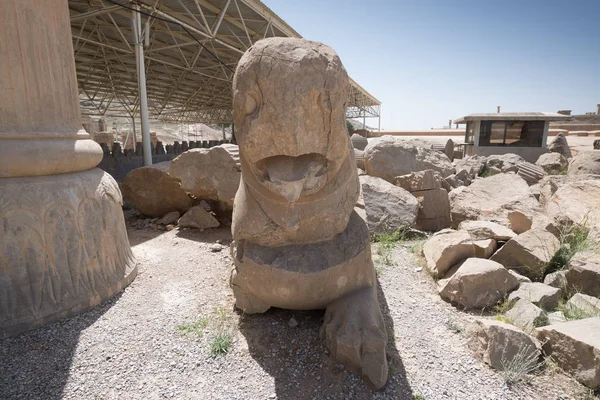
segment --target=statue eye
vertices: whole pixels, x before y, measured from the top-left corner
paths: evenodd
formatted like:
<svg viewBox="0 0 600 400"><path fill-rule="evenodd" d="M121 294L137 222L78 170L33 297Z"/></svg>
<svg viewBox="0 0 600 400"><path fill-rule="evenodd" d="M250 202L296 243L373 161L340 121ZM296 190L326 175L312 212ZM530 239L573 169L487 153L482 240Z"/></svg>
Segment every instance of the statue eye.
<svg viewBox="0 0 600 400"><path fill-rule="evenodd" d="M248 115L252 114L257 108L257 104L258 105L256 100L253 96L249 95L247 97L246 95L245 106L245 114Z"/></svg>

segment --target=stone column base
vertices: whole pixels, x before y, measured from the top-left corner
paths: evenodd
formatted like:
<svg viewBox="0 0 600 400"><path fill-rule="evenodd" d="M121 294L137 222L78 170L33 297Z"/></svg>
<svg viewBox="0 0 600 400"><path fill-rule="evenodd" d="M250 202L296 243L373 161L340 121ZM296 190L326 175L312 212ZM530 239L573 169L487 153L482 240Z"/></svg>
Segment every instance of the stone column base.
<svg viewBox="0 0 600 400"><path fill-rule="evenodd" d="M128 240L122 209L122 197L117 184L112 177L100 169L95 168L83 172L35 177L0 178L0 337L40 326L57 319L70 316L95 306L119 292L129 284L137 274L137 268Z"/></svg>

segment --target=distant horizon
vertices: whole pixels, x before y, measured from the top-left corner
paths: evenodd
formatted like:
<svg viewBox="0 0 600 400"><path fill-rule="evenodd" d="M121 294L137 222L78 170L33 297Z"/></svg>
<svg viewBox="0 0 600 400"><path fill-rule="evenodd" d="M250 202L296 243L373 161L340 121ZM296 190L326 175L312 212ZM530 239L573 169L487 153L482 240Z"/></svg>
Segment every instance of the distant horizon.
<svg viewBox="0 0 600 400"><path fill-rule="evenodd" d="M447 126L450 119L454 120L468 114L494 112L499 105L502 112L553 112L570 108L575 116L595 111L600 99L600 24L597 20L600 15L600 1L590 0L561 1L509 0L498 2L427 0L381 0L372 2L332 0L325 1L263 0L263 2L306 39L320 41L334 48L353 79L382 103L381 129L386 131L425 130ZM366 125L377 128L377 119L367 118Z"/></svg>

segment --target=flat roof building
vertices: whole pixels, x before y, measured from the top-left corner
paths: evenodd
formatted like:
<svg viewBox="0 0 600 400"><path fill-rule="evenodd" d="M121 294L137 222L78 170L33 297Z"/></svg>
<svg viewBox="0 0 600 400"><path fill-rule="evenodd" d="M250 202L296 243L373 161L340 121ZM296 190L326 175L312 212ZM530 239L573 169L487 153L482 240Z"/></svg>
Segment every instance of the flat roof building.
<svg viewBox="0 0 600 400"><path fill-rule="evenodd" d="M515 153L519 155L529 162L535 162L540 155L547 152L546 145L549 125L550 121L557 121L566 120L571 117L559 113L539 112L506 112L504 113L488 113L467 115L454 121L455 124L466 124L465 137L465 155L479 155L486 156L497 154Z"/></svg>

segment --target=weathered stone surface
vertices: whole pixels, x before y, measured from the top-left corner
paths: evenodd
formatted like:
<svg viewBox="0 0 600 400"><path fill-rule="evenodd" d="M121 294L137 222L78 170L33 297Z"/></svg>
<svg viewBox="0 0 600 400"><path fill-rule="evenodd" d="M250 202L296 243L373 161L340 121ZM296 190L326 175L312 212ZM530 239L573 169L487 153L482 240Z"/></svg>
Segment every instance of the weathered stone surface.
<svg viewBox="0 0 600 400"><path fill-rule="evenodd" d="M520 299L524 299L547 311L554 309L557 305L562 295L561 289L553 287L537 282L531 283L522 283L517 290L511 293L507 299L511 302L515 302Z"/></svg>
<svg viewBox="0 0 600 400"><path fill-rule="evenodd" d="M595 297L580 293L575 293L569 300L565 305L565 309L570 311L571 314L579 315L583 317L600 317L600 299Z"/></svg>
<svg viewBox="0 0 600 400"><path fill-rule="evenodd" d="M411 173L406 175L398 176L395 179L395 185L400 187L410 192L438 189L442 187L441 182L442 178L438 171L430 170L424 170Z"/></svg>
<svg viewBox="0 0 600 400"><path fill-rule="evenodd" d="M515 277L518 281L520 283L530 283L532 282L531 279L525 276L520 274L513 270L508 270L511 275Z"/></svg>
<svg viewBox="0 0 600 400"><path fill-rule="evenodd" d="M492 155L487 157L486 164L485 168L490 169L494 169L498 170L502 173L513 172L517 172L519 163L526 162L521 156L513 153L509 153L501 155Z"/></svg>
<svg viewBox="0 0 600 400"><path fill-rule="evenodd" d="M178 220L178 224L180 228L187 228L204 229L215 228L220 225L214 216L208 212L201 206L195 206L191 208Z"/></svg>
<svg viewBox="0 0 600 400"><path fill-rule="evenodd" d="M600 175L584 174L580 175L562 175L548 176L544 178L540 182L540 196L539 200L541 205L543 206L548 203L550 199L558 189L558 188L567 183L582 181L593 180L600 180Z"/></svg>
<svg viewBox="0 0 600 400"><path fill-rule="evenodd" d="M463 169L464 170L458 171L455 175L456 179L459 186L467 186L471 184L472 180L468 171Z"/></svg>
<svg viewBox="0 0 600 400"><path fill-rule="evenodd" d="M591 388L596 389L600 387L600 318L589 318L580 320L567 322L536 329L535 335L543 344L543 352L552 357L560 368L574 376L581 383Z"/></svg>
<svg viewBox="0 0 600 400"><path fill-rule="evenodd" d="M572 288L580 292L591 296L600 297L600 255L596 252L583 252L575 255L570 261L568 270L566 272L564 278L568 287Z"/></svg>
<svg viewBox="0 0 600 400"><path fill-rule="evenodd" d="M457 173L463 170L467 170L472 180L474 179L483 172L486 164L487 158L483 156L468 156L462 159L456 159L453 163L455 167Z"/></svg>
<svg viewBox="0 0 600 400"><path fill-rule="evenodd" d="M574 158L570 161L568 169L568 175L582 175L589 174L600 175L600 151L593 150L591 151L586 151L578 153Z"/></svg>
<svg viewBox="0 0 600 400"><path fill-rule="evenodd" d="M562 323L567 321L562 311L555 311L557 312L552 312L547 314L548 321L548 325L552 325Z"/></svg>
<svg viewBox="0 0 600 400"><path fill-rule="evenodd" d="M475 257L479 258L483 258L487 259L495 252L497 248L497 244L496 240L492 239L485 239L483 240L475 240L473 241L475 248Z"/></svg>
<svg viewBox="0 0 600 400"><path fill-rule="evenodd" d="M549 217L573 224L583 224L589 229L592 237L597 237L600 233L600 181L596 180L581 181L566 183L557 190L547 203L545 207L546 213Z"/></svg>
<svg viewBox="0 0 600 400"><path fill-rule="evenodd" d="M543 310L524 298L518 299L511 309L507 312L505 317L507 321L523 330L527 332L532 332L534 328L546 325L548 321L547 315Z"/></svg>
<svg viewBox="0 0 600 400"><path fill-rule="evenodd" d="M388 182L382 179L366 175L359 177L362 190L362 196L365 204L366 220L370 233L374 234L391 233L400 230L412 227L416 220L419 210L419 204L416 198L407 191Z"/></svg>
<svg viewBox="0 0 600 400"><path fill-rule="evenodd" d="M351 135L351 142L353 146L353 148L362 151L364 150L368 143L368 142L367 138L355 133L356 134Z"/></svg>
<svg viewBox="0 0 600 400"><path fill-rule="evenodd" d="M373 176L382 178L392 183L397 176L405 175L417 171L431 169L440 173L443 178L454 173L454 168L448 158L442 153L425 146L420 141L406 140L391 136L384 136L370 141L369 145L365 148L364 159L367 174Z"/></svg>
<svg viewBox="0 0 600 400"><path fill-rule="evenodd" d="M520 273L533 279L541 279L548 263L560 246L559 240L553 235L547 231L536 229L532 229L510 240L490 258L510 269L515 269Z"/></svg>
<svg viewBox="0 0 600 400"><path fill-rule="evenodd" d="M468 258L460 267L456 272L439 291L440 296L445 300L458 305L465 309L470 309L490 307L502 300L506 294L512 290L516 289L519 285L518 281L501 265L493 261L477 258Z"/></svg>
<svg viewBox="0 0 600 400"><path fill-rule="evenodd" d="M545 276L543 282L546 285L557 288L563 289L567 287L566 275L566 271L556 271Z"/></svg>
<svg viewBox="0 0 600 400"><path fill-rule="evenodd" d="M448 193L445 189L440 188L438 189L415 191L410 193L417 199L419 207L417 218L415 224L415 229L426 231L438 231L442 229L449 228L451 224L450 207Z"/></svg>
<svg viewBox="0 0 600 400"><path fill-rule="evenodd" d="M444 229L434 234L423 246L423 252L427 263L427 267L434 276L444 276L449 269L456 264L469 258L475 256L475 248L472 240L469 234L464 231L457 231L450 229Z"/></svg>
<svg viewBox="0 0 600 400"><path fill-rule="evenodd" d="M358 169L359 168L364 171L365 168L364 163L364 151L358 150L359 149L354 149L354 153L356 161L356 165Z"/></svg>
<svg viewBox="0 0 600 400"><path fill-rule="evenodd" d="M532 216L521 211L510 211L507 216L509 223L509 227L514 233L519 234L523 233L531 229L533 221L533 217Z"/></svg>
<svg viewBox="0 0 600 400"><path fill-rule="evenodd" d="M183 213L189 209L192 205L192 200L188 194L182 189L180 183L173 179L169 174L170 162L163 162L135 169L128 174L123 181L122 186L124 196L142 214L152 217L161 217L170 212L177 211Z"/></svg>
<svg viewBox="0 0 600 400"><path fill-rule="evenodd" d="M96 168L86 171L50 176L6 178L0 179L0 294L0 338L15 332L30 329L86 310L99 304L119 292L131 282L138 272L129 244L122 209L122 198L117 184L108 173Z"/></svg>
<svg viewBox="0 0 600 400"><path fill-rule="evenodd" d="M470 220L468 221L464 221L459 224L459 229L467 231L471 236L473 240L479 240L492 239L502 241L507 241L517 236L512 230L502 225L488 221L474 221Z"/></svg>
<svg viewBox="0 0 600 400"><path fill-rule="evenodd" d="M478 319L468 327L467 333L469 338L468 343L469 348L477 354L486 363L493 368L500 370L505 370L508 366L516 362L515 357L523 357L526 359L535 359L541 356L541 345L538 340L532 337L521 330L509 324L498 321L483 319Z"/></svg>
<svg viewBox="0 0 600 400"><path fill-rule="evenodd" d="M517 164L518 171L518 175L522 177L532 188L532 191L534 185L541 181L543 177L547 175L545 171L542 167L536 165L528 162L522 162Z"/></svg>
<svg viewBox="0 0 600 400"><path fill-rule="evenodd" d="M217 146L209 149L203 148L194 148L183 153L172 161L169 170L169 176L181 183L181 188L197 199L221 201L231 208L240 182L240 172L231 154L224 148Z"/></svg>
<svg viewBox="0 0 600 400"><path fill-rule="evenodd" d="M549 152L553 152L562 154L566 158L568 159L572 157L571 151L566 138L563 133L559 133L547 146Z"/></svg>
<svg viewBox="0 0 600 400"><path fill-rule="evenodd" d="M535 164L544 169L545 172L550 175L559 175L564 173L567 169L568 165L568 161L566 157L559 153L555 152L551 152L549 153L545 153L540 156Z"/></svg>
<svg viewBox="0 0 600 400"><path fill-rule="evenodd" d="M179 219L181 215L179 211L172 211L167 214L157 221L158 224L167 225L176 223L178 219Z"/></svg>
<svg viewBox="0 0 600 400"><path fill-rule="evenodd" d="M377 296L375 275L370 252L369 231L365 223L353 210L359 196L360 189L354 152L344 124L349 83L347 74L334 50L322 44L294 38L270 38L256 42L239 60L233 83L233 102L236 137L239 147L242 178L236 196L232 223L234 268L230 282L238 307L248 312L262 312L272 306L294 309L327 309L321 333L332 355L352 369L358 370L378 390L387 382L386 331ZM414 196L389 183L394 190L405 192L407 207L412 210L411 226L416 217L418 205ZM368 220L374 188L364 184L363 195ZM392 199L385 190L378 197Z"/></svg>
<svg viewBox="0 0 600 400"><path fill-rule="evenodd" d="M531 192L527 183L520 176L513 174L499 174L488 178L476 179L469 187L460 187L451 191L449 195L451 205L452 223L456 228L463 220L487 220L507 224L507 214L511 211L521 211L527 214L539 208L538 202Z"/></svg>
<svg viewBox="0 0 600 400"><path fill-rule="evenodd" d="M453 174L443 178L442 183L443 188L449 192L452 190L461 186L458 181L455 174Z"/></svg>

